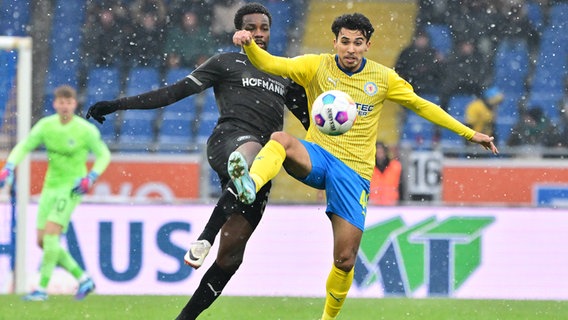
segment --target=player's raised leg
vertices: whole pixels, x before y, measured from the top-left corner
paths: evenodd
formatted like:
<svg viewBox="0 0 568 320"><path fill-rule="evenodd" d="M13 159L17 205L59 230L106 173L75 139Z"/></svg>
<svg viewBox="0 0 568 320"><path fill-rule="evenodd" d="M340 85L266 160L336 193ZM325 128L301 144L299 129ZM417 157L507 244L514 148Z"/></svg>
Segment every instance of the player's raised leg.
<svg viewBox="0 0 568 320"><path fill-rule="evenodd" d="M238 199L242 202L246 204L250 204L255 201L256 195L256 189L254 181L251 178L248 171L248 165L245 158L239 151L234 151L230 156L228 160L228 172L233 182L236 189L238 195Z"/></svg>
<svg viewBox="0 0 568 320"><path fill-rule="evenodd" d="M275 140L270 140L259 152L255 158L249 174L247 162L242 154L236 151L231 154L228 163L228 171L237 191L238 199L244 203L249 204L253 202L257 193L263 186L274 178L279 172L286 157L286 151L282 144Z"/></svg>

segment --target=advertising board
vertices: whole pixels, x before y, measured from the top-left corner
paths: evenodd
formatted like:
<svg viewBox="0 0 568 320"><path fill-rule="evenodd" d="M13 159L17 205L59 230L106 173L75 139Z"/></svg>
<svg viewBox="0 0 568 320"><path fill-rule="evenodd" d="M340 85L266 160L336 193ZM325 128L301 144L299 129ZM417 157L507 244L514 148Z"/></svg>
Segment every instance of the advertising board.
<svg viewBox="0 0 568 320"><path fill-rule="evenodd" d="M366 229L357 260L354 280L350 293L350 297L377 297L394 296L417 297L448 297L478 299L568 299L568 268L568 248L565 227L568 223L568 211L551 209L460 207L369 207ZM208 205L157 206L107 205L83 204L77 209L72 225L63 242L81 265L85 266L96 282L98 294L147 294L188 295L196 288L203 274L214 260L218 243L214 244L213 249L202 268L194 270L183 264L183 256L190 242L197 238L213 209ZM249 243L243 265L223 292L228 295L296 296L323 296L332 258L332 241L330 224L322 206L284 206L268 205L264 218ZM35 238L35 205L31 205L28 224L27 259L27 288L31 289L37 284L41 251L37 248ZM48 288L53 293L69 293L75 291L76 281L58 268ZM8 270L9 254L0 254L1 269ZM8 272L1 272L2 290L9 288Z"/></svg>

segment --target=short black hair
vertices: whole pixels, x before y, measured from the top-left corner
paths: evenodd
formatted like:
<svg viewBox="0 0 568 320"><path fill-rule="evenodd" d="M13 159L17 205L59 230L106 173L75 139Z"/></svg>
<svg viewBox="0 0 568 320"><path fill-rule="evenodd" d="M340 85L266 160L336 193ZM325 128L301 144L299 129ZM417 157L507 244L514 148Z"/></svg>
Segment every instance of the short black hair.
<svg viewBox="0 0 568 320"><path fill-rule="evenodd" d="M235 15L234 20L234 25L236 30L241 30L243 26L243 18L245 15L258 13L263 14L267 16L269 20L269 27L272 23L272 18L270 13L266 7L260 3L252 2L253 3L248 3L239 8Z"/></svg>
<svg viewBox="0 0 568 320"><path fill-rule="evenodd" d="M341 29L344 28L350 30L357 30L361 32L365 38L369 41L374 31L374 29L370 21L367 17L360 13L354 13L350 14L345 14L340 16L336 18L332 24L331 29L335 36L337 38Z"/></svg>

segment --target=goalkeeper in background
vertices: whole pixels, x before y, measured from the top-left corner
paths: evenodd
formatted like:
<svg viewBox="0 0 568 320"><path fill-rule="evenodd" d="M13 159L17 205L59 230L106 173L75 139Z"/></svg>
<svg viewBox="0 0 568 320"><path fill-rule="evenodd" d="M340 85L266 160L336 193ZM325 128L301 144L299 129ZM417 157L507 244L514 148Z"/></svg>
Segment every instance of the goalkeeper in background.
<svg viewBox="0 0 568 320"><path fill-rule="evenodd" d="M15 168L24 158L29 153L42 144L47 151L48 166L39 202L37 221L37 244L44 250L41 264L39 285L36 290L22 298L27 301L45 301L48 297L46 291L54 269L58 265L72 274L80 282L75 297L79 301L95 289L95 284L70 254L60 244L60 236L67 230L73 211L101 173L105 170L110 161L110 151L100 137L100 133L96 127L74 113L77 107L76 91L72 87L66 85L55 88L53 105L56 114L41 119L32 128L28 136L17 144L8 156L5 166L0 172L0 188L13 182ZM87 162L90 151L97 157L91 171L87 172Z"/></svg>

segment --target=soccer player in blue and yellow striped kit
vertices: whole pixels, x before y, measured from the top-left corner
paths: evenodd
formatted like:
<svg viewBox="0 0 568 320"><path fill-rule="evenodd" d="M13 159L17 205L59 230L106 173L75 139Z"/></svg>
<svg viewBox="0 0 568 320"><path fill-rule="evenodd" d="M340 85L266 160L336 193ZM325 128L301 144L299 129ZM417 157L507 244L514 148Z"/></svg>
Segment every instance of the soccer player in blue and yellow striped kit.
<svg viewBox="0 0 568 320"><path fill-rule="evenodd" d="M358 108L358 118L353 127L344 135L332 136L323 134L311 123L304 141L284 132L276 132L271 135L271 139L258 154L249 171L245 158L237 152L230 155L228 170L237 188L240 200L246 203L253 202L259 189L277 175L282 166L296 179L310 186L326 191L327 205L326 212L331 221L334 240L333 265L326 284L327 293L322 320L336 319L341 309L353 280L354 266L363 232L371 177L373 172L376 139L384 100L389 100L404 106L436 124L452 131L496 154L498 151L493 142L493 137L472 130L449 115L439 107L415 94L412 87L393 70L363 57L370 46L370 38L374 31L371 22L361 13L343 15L335 19L332 25L336 54L308 54L292 58L275 57L256 45L250 32L244 30L236 32L233 38L235 44L243 46L251 62L259 69L272 74L288 77L305 88L310 108L312 103L319 94L329 90L341 90L349 94L356 101Z"/></svg>

